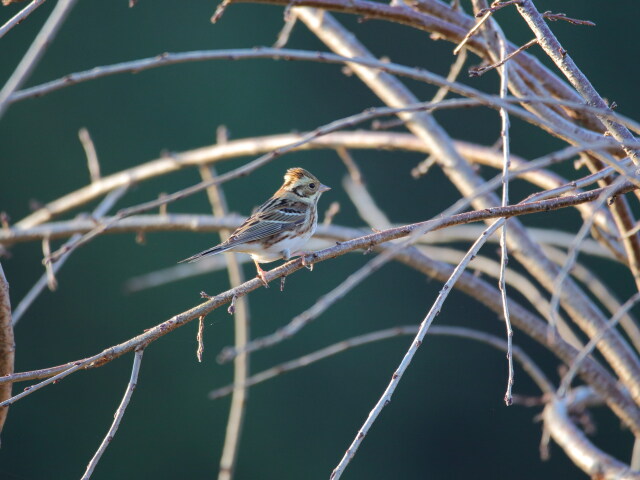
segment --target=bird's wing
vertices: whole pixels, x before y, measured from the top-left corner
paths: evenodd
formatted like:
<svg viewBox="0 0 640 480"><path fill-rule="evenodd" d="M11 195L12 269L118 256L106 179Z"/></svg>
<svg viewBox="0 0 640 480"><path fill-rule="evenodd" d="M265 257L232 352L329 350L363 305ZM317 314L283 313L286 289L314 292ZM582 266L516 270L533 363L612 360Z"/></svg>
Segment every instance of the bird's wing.
<svg viewBox="0 0 640 480"><path fill-rule="evenodd" d="M260 240L283 231L291 229L304 222L307 214L307 205L301 202L294 202L277 198L271 199L263 205L234 232L225 243L231 246Z"/></svg>

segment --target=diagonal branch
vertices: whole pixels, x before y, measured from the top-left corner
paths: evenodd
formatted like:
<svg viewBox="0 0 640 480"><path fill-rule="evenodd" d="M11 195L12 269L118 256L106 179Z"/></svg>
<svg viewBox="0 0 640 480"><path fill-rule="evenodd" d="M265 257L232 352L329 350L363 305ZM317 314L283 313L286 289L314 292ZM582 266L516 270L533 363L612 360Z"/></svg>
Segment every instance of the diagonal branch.
<svg viewBox="0 0 640 480"><path fill-rule="evenodd" d="M115 413L113 422L101 444L89 463L81 480L88 480L91 476L93 472L104 452L113 439L116 433L135 389L137 385L138 377L144 349L140 348L135 351L131 375L124 395L118 408Z"/></svg>

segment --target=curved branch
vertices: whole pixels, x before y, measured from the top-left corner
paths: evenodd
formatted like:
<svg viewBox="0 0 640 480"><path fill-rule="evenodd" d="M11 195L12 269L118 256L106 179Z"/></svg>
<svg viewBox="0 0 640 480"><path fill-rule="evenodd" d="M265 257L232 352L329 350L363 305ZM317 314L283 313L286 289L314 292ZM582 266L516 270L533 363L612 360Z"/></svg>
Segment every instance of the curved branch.
<svg viewBox="0 0 640 480"><path fill-rule="evenodd" d="M571 399L555 399L546 406L543 412L543 418L545 426L557 444L561 447L574 463L592 478L599 478L609 480L640 480L640 472L632 471L630 467L595 447L581 430L577 428L570 418L569 411L573 403L581 401L580 396Z"/></svg>
<svg viewBox="0 0 640 480"><path fill-rule="evenodd" d="M253 375L245 382L244 387L250 387L287 372L304 367L321 360L352 348L387 339L405 335L415 335L418 330L418 326L401 326L360 335L334 344L298 358L281 364ZM506 343L498 337L476 330L463 327L433 326L429 331L428 335L443 336L451 336L470 339L487 344L492 347L506 352ZM542 371L524 351L517 346L513 346L513 356L530 376L543 393L554 393L553 385ZM213 400L229 395L234 389L234 385L228 385L209 392L208 397Z"/></svg>

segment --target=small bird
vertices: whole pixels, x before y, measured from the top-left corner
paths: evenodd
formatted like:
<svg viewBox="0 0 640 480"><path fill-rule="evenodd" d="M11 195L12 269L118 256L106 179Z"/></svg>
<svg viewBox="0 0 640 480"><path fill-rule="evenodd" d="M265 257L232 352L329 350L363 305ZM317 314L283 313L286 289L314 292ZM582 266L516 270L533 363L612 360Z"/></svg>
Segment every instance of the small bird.
<svg viewBox="0 0 640 480"><path fill-rule="evenodd" d="M317 203L322 193L331 189L324 185L312 174L301 168L290 168L285 175L283 184L268 201L262 204L225 242L178 262L195 262L207 256L229 251L249 254L255 263L258 276L266 287L269 287L260 264L272 262L281 259L287 260L303 253L299 250L315 232L317 225Z"/></svg>

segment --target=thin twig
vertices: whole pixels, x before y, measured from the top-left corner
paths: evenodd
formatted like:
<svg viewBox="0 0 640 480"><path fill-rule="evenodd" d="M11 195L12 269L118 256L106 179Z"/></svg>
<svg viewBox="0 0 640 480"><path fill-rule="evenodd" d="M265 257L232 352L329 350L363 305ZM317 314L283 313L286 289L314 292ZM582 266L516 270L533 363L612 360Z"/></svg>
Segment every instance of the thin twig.
<svg viewBox="0 0 640 480"><path fill-rule="evenodd" d="M334 355L341 353L350 349L378 341L405 335L415 335L418 331L419 326L400 326L357 336L334 344L298 358L278 365L256 374L247 379L245 386L250 387L280 375L306 366ZM454 336L479 341L506 352L506 343L500 338L472 329L462 327L434 326L428 331L429 336L433 335ZM552 393L554 389L553 385L546 377L540 368L518 347L514 345L513 350L514 356L544 393ZM233 385L228 385L209 392L208 397L213 400L229 395L233 390Z"/></svg>
<svg viewBox="0 0 640 480"><path fill-rule="evenodd" d="M137 385L139 371L144 350L145 349L141 348L135 351L131 375L123 397L119 406L114 416L114 420L105 437L87 467L85 472L82 477L82 480L88 480L91 476L94 470L106 449L113 439L117 431L133 393Z"/></svg>
<svg viewBox="0 0 640 480"><path fill-rule="evenodd" d="M371 427L384 407L388 405L394 392L417 350L421 346L425 336L434 319L439 313L445 300L458 279L489 236L504 224L504 220L498 220L488 227L472 246L444 285L426 317L422 321L415 337L399 365L395 371L389 384L361 427L341 460L331 474L331 480L338 480L350 462Z"/></svg>
<svg viewBox="0 0 640 480"><path fill-rule="evenodd" d="M48 284L48 273L45 272L18 304L13 315L13 325L15 326L27 310ZM110 192L100 203L93 212L90 220L87 220L93 229L96 219L101 219L127 191L127 187L124 186ZM51 266L54 275L60 270L69 257L70 252L61 257L55 264L47 264L46 267ZM74 233L64 245L70 245L74 243L81 237L81 233ZM42 238L49 238L47 235Z"/></svg>
<svg viewBox="0 0 640 480"><path fill-rule="evenodd" d="M596 24L589 20L583 20L567 17L565 13L553 13L550 11L546 11L542 13L543 17L551 21L556 21L560 20L565 21L574 25L589 26L596 26Z"/></svg>
<svg viewBox="0 0 640 480"><path fill-rule="evenodd" d="M500 10L505 7L518 3L519 0L509 0L507 1L494 1L490 7L481 9L474 15L476 18L481 17L487 14L492 14Z"/></svg>
<svg viewBox="0 0 640 480"><path fill-rule="evenodd" d="M50 291L55 291L58 284L55 275L55 273L50 263L45 263L45 273L47 280L47 285ZM48 237L44 237L42 241L42 250L44 258L48 257L51 253L50 246L50 242Z"/></svg>
<svg viewBox="0 0 640 480"><path fill-rule="evenodd" d="M352 180L357 183L361 184L364 182L362 173L360 169L350 153L345 147L340 147L335 150L344 164Z"/></svg>
<svg viewBox="0 0 640 480"><path fill-rule="evenodd" d="M490 17L492 13L491 11L486 11L479 19L475 24L467 33L454 49L453 52L454 55L457 55L466 44L470 40L472 36L476 34L482 26Z"/></svg>
<svg viewBox="0 0 640 480"><path fill-rule="evenodd" d="M294 15L285 16L285 21L283 26L281 30L278 35L277 39L273 46L273 48L279 49L283 48L288 42L291 33L294 27L297 20Z"/></svg>
<svg viewBox="0 0 640 480"><path fill-rule="evenodd" d="M615 327L627 312L640 301L640 292L636 292L633 296L628 299L615 313L603 328L594 336L590 340L580 351L563 377L557 391L557 397L564 397L567 393L576 374L581 364L587 356L591 354L599 341L600 341L607 331Z"/></svg>
<svg viewBox="0 0 640 480"><path fill-rule="evenodd" d="M87 128L84 127L79 130L78 135L86 156L90 175L91 183L98 181L101 177L99 162L95 146Z"/></svg>
<svg viewBox="0 0 640 480"><path fill-rule="evenodd" d="M325 212L324 217L322 224L324 226L328 226L332 224L335 217L340 211L340 206L339 202L332 202L329 207Z"/></svg>
<svg viewBox="0 0 640 480"><path fill-rule="evenodd" d="M56 383L61 379L82 368L91 363L93 361L92 357L81 361L76 362L71 366L39 383L25 388L21 393L1 402L0 403L0 408L11 405L17 401L52 383ZM8 375L0 379L0 383L3 380L10 381L12 376L13 375Z"/></svg>
<svg viewBox="0 0 640 480"><path fill-rule="evenodd" d="M448 74L446 78L448 82L455 82L463 67L466 62L467 58L467 50L463 49L454 62L451 66ZM436 102L442 101L450 91L449 87L443 84L438 90L434 96L431 101Z"/></svg>
<svg viewBox="0 0 640 480"><path fill-rule="evenodd" d="M508 299L506 287L506 268L508 260L507 235L507 227L508 221L505 220L504 224L501 230L501 237L500 242L501 254L499 286L502 298L507 339L508 378L506 392L504 397L506 405L511 405L512 401L512 388L514 381L514 374L512 354L512 343L513 331L511 325L508 303ZM500 108L502 148L503 153L502 186L503 186L501 204L503 207L509 205L509 189L510 149L510 125L509 116L506 110ZM500 96L504 98L508 93L509 73L509 69L505 62L508 60L506 52L506 41L502 32L496 25L491 27L498 32L502 61L502 65L500 68Z"/></svg>
<svg viewBox="0 0 640 480"><path fill-rule="evenodd" d="M9 105L9 98L27 79L46 50L48 46L53 40L59 28L60 28L66 17L75 4L77 0L59 0L45 23L18 65L3 87L0 91L0 119Z"/></svg>
<svg viewBox="0 0 640 480"><path fill-rule="evenodd" d="M575 278L581 282L608 311L612 315L620 309L622 304L613 293L608 285L592 271L577 261L576 261L570 273ZM626 313L620 320L621 325L636 350L640 352L640 329L635 318ZM567 256L564 252L547 244L542 246L545 251L554 262L560 266L565 263ZM542 314L547 315L548 309ZM585 253L584 247L580 253Z"/></svg>
<svg viewBox="0 0 640 480"><path fill-rule="evenodd" d="M5 24L0 27L0 38L2 38L6 33L25 19L38 7L43 4L45 0L33 0L24 8L6 22Z"/></svg>
<svg viewBox="0 0 640 480"><path fill-rule="evenodd" d="M534 38L506 56L496 63L486 66L472 67L474 68L469 69L469 76L473 77L477 77L482 75L488 71L502 66L509 60L518 54L536 44L537 44L538 40Z"/></svg>
<svg viewBox="0 0 640 480"><path fill-rule="evenodd" d="M562 268L558 273L554 283L554 287L550 304L550 309L549 320L551 328L550 332L553 332L558 315L560 300L565 283L580 250L580 245L583 240L588 234L593 224L595 215L590 215L583 223L579 231L576 235L567 255L567 258ZM600 208L609 197L608 191L614 191L621 183L624 177L620 177L610 185L601 189L602 194L596 201L594 212Z"/></svg>

